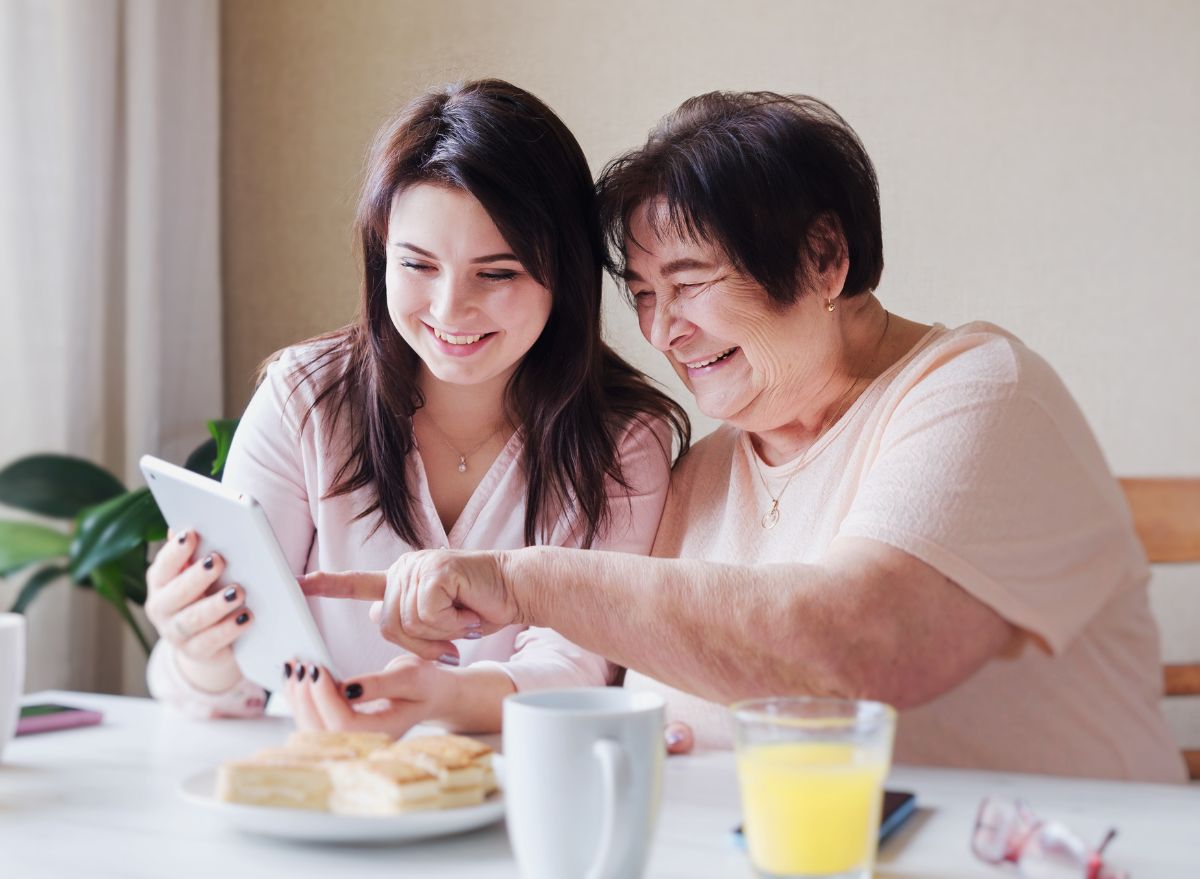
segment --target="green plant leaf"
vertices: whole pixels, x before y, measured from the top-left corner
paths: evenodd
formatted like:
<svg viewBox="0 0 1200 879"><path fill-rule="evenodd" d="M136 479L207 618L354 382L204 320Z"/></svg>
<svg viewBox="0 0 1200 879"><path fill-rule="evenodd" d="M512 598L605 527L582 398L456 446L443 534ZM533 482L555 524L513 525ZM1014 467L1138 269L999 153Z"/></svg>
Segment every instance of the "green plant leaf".
<svg viewBox="0 0 1200 879"><path fill-rule="evenodd" d="M89 577L96 592L115 608L132 631L147 655L151 652L151 645L134 618L128 606L123 586L123 577L120 560L99 565L91 573Z"/></svg>
<svg viewBox="0 0 1200 879"><path fill-rule="evenodd" d="M0 471L0 503L46 516L71 519L85 508L122 494L127 489L112 474L92 463L78 457L52 454L41 454L18 459Z"/></svg>
<svg viewBox="0 0 1200 879"><path fill-rule="evenodd" d="M217 444L215 440L210 438L194 449L185 462L184 467L190 471L209 478L214 475L217 453Z"/></svg>
<svg viewBox="0 0 1200 879"><path fill-rule="evenodd" d="M141 488L86 510L78 516L75 537L70 544L70 570L74 579L82 581L99 566L115 561L139 545L166 538L167 526L148 489Z"/></svg>
<svg viewBox="0 0 1200 879"><path fill-rule="evenodd" d="M207 424L209 431L216 444L216 453L210 475L219 480L222 476L233 438L239 423L238 419L220 419L216 420L210 420Z"/></svg>
<svg viewBox="0 0 1200 879"><path fill-rule="evenodd" d="M37 595L46 587L68 574L66 567L51 566L43 568L30 576L21 589L10 611L14 613L24 613Z"/></svg>
<svg viewBox="0 0 1200 879"><path fill-rule="evenodd" d="M147 558L147 544L142 544L118 559L117 564L120 573L122 590L126 598L139 606L143 606L146 600L147 594L146 572L148 567Z"/></svg>
<svg viewBox="0 0 1200 879"><path fill-rule="evenodd" d="M0 578L34 563L66 555L71 544L70 536L45 526L24 522L0 521Z"/></svg>

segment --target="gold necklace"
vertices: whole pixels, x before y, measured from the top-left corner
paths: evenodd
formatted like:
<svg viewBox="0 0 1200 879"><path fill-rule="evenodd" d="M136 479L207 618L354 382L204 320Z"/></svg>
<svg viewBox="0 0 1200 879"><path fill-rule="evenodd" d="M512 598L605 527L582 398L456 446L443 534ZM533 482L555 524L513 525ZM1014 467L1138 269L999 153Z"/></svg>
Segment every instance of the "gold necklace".
<svg viewBox="0 0 1200 879"><path fill-rule="evenodd" d="M780 520L780 501L796 474L805 466L806 462L802 460L792 471L777 495L772 494L763 474L757 453L751 441L751 454L755 469L764 488L771 501L771 505L759 521L763 530L772 530ZM854 401L850 398L859 380L856 378L838 401L835 410L835 414L813 440L809 447L810 450L824 435L848 410ZM876 352L871 361L872 366L878 356L878 352L886 337L890 324L890 311L885 309L885 324L876 345ZM832 305L827 309L833 311Z"/></svg>
<svg viewBox="0 0 1200 879"><path fill-rule="evenodd" d="M425 417L446 446L458 456L459 460L456 468L459 473L465 473L467 469L467 459L481 448L504 428L506 422L502 422L482 440L470 449L465 452L460 451L449 436L426 411Z"/></svg>
<svg viewBox="0 0 1200 879"><path fill-rule="evenodd" d="M763 530L772 530L780 521L780 501L794 477L807 464L803 460L792 470L782 488L777 495L773 495L764 477L758 455L751 442L751 454L755 469L764 488L771 500L771 505L759 521ZM824 435L848 410L852 404L852 393L860 380L856 379L850 385L847 390L837 402L833 415L809 445L810 450Z"/></svg>

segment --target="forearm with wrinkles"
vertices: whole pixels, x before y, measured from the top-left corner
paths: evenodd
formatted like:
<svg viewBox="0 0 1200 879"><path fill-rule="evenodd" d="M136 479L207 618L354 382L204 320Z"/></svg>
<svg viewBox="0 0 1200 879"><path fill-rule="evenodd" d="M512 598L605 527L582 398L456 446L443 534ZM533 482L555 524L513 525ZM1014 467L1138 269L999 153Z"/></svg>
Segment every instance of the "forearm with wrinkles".
<svg viewBox="0 0 1200 879"><path fill-rule="evenodd" d="M687 560L656 559L617 553L539 547L505 552L502 561L505 580L513 594L525 623L551 627L584 648L671 685L710 699L724 701L770 692L840 693L848 686L835 671L847 667L849 646L837 630L837 610L826 597L835 590L821 589L827 575L818 567L806 565L748 567Z"/></svg>
<svg viewBox="0 0 1200 879"><path fill-rule="evenodd" d="M821 564L736 565L540 547L506 552L500 559L502 574L524 623L551 627L578 645L663 682L711 700L725 702L767 694L807 694L878 699L904 709L925 703L960 683L1001 652L1022 648L1022 634L994 611L923 562L875 541L844 539L836 542Z"/></svg>

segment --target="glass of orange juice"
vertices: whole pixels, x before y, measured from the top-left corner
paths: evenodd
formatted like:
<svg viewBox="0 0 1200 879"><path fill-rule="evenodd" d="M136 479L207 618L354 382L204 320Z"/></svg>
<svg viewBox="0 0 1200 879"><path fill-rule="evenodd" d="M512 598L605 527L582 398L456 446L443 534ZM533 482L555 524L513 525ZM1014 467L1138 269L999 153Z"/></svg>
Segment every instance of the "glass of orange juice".
<svg viewBox="0 0 1200 879"><path fill-rule="evenodd" d="M772 879L870 879L875 857L885 776L889 772L896 714L890 706L878 702L809 697L780 697L742 702L732 706L737 730L736 758L743 807L744 831L752 863L760 875Z"/></svg>

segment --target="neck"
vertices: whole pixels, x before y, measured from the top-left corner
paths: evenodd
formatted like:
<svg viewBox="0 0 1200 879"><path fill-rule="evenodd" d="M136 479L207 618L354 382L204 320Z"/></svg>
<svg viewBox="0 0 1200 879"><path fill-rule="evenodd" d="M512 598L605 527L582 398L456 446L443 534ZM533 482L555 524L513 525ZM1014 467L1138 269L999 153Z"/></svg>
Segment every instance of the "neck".
<svg viewBox="0 0 1200 879"><path fill-rule="evenodd" d="M466 445L478 440L509 420L505 405L505 392L509 375L505 374L480 384L466 385L448 383L436 378L422 365L419 378L419 385L425 401L423 410L438 428L454 440Z"/></svg>
<svg viewBox="0 0 1200 879"><path fill-rule="evenodd" d="M839 301L835 312L827 317L823 313L818 317L830 320L826 343L826 367L795 394L797 403L786 420L776 426L750 433L752 442L765 461L773 467L792 459L810 447L840 419L872 381L892 364L899 355L893 356L891 341L899 321L890 316L873 294Z"/></svg>

